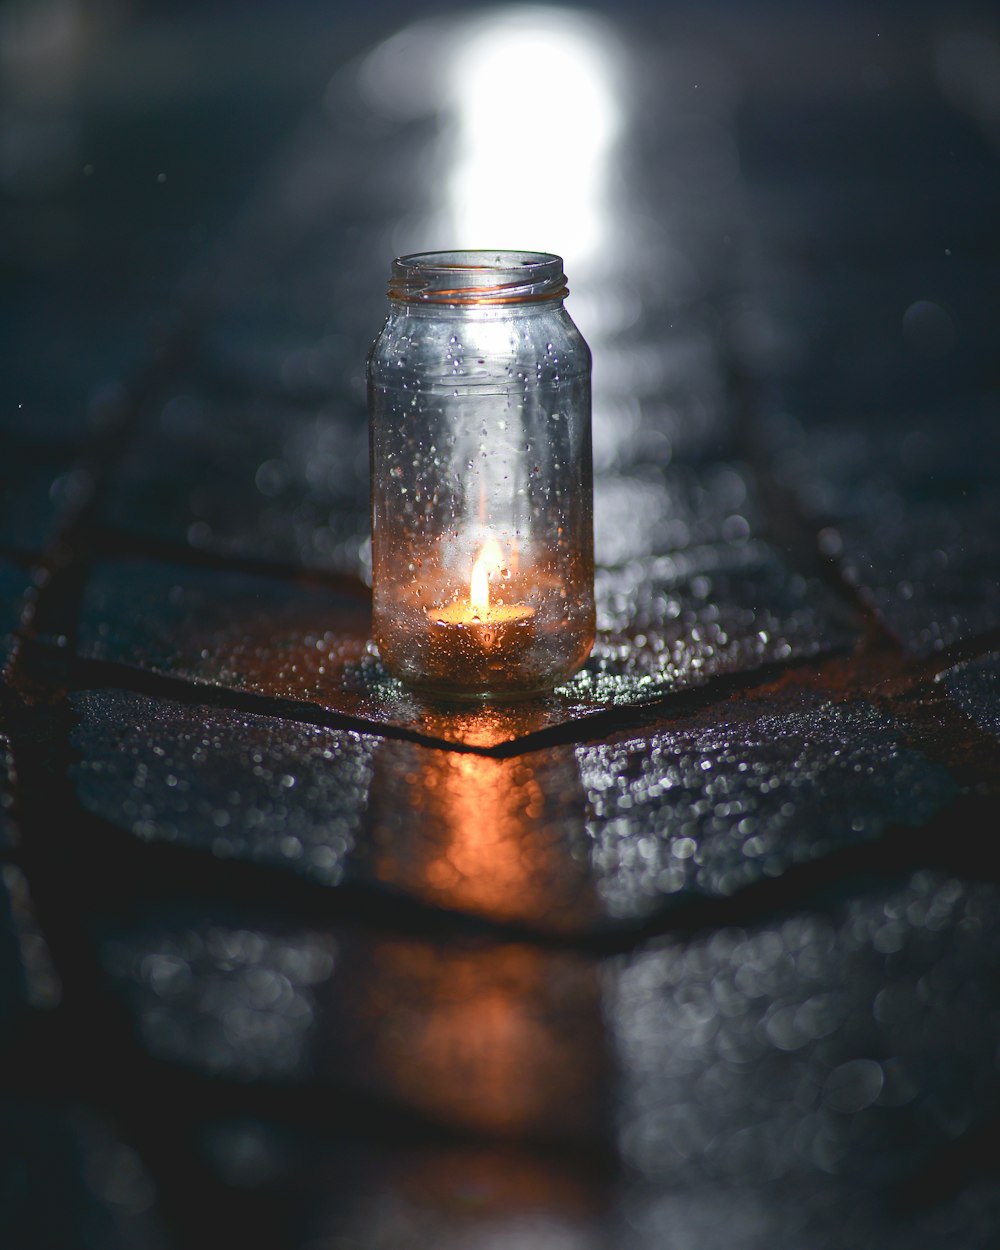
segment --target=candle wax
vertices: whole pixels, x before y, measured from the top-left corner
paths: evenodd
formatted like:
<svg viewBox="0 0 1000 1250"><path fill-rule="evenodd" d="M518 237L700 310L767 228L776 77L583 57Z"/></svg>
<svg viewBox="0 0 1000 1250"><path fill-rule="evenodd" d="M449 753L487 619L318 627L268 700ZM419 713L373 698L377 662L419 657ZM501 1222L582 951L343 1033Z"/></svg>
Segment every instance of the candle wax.
<svg viewBox="0 0 1000 1250"><path fill-rule="evenodd" d="M483 610L475 610L468 601L460 601L427 610L429 626L428 666L438 680L454 684L457 689L494 686L498 680L516 673L534 641L534 608L520 604L494 604Z"/></svg>
<svg viewBox="0 0 1000 1250"><path fill-rule="evenodd" d="M535 614L534 609L526 605L493 605L480 612L473 609L469 603L458 602L427 610L427 614L432 626L436 626L442 629L454 628L467 630L485 650L492 650L501 646L511 627L522 628Z"/></svg>

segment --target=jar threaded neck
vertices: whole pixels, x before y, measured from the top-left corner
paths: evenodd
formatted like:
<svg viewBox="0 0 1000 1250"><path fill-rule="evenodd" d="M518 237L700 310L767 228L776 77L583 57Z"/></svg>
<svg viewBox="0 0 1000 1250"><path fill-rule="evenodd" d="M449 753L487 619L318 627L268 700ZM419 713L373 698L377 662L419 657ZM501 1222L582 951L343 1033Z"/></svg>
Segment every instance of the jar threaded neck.
<svg viewBox="0 0 1000 1250"><path fill-rule="evenodd" d="M563 300L568 293L562 258L554 254L483 249L416 253L397 258L393 261L388 293L390 299L397 302L422 304L433 303L464 306L520 304Z"/></svg>

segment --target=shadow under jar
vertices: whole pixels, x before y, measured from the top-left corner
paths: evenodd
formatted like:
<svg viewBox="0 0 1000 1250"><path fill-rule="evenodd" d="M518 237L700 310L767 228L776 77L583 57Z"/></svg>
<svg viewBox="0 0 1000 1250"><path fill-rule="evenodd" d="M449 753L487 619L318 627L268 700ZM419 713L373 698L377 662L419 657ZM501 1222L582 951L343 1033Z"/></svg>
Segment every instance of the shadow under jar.
<svg viewBox="0 0 1000 1250"><path fill-rule="evenodd" d="M419 688L450 697L510 699L552 688L584 664L594 641L592 470L589 349L562 304L567 291L561 258L550 254L495 251L451 251L405 256L393 262L387 321L368 359L373 536L373 632L382 660L394 675Z"/></svg>

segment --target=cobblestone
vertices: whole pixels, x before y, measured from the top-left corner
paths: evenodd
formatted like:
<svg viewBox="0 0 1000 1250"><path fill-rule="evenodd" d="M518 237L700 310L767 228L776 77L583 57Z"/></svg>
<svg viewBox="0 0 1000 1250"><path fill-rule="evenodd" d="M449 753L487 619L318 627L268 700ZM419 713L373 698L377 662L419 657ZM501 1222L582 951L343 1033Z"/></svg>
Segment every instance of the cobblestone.
<svg viewBox="0 0 1000 1250"><path fill-rule="evenodd" d="M0 1210L0 1231L8 1244L29 1250L72 1245L98 1245L109 1250L160 1250L168 1244L156 1207L156 1189L138 1153L103 1120L84 1108L54 1109L48 1101L0 1097L0 1156L5 1178L4 1203Z"/></svg>
<svg viewBox="0 0 1000 1250"><path fill-rule="evenodd" d="M680 723L654 735L617 738L576 748L582 784L587 794L592 873L603 904L614 915L642 914L666 895L679 900L691 895L726 896L758 880L781 877L794 864L821 858L835 849L876 839L895 826L920 827L957 793L951 776L919 754L900 745L900 730L890 719L861 703L842 705L798 698L791 703L751 704Z"/></svg>
<svg viewBox="0 0 1000 1250"><path fill-rule="evenodd" d="M598 1131L600 1116L601 1063L599 994L594 968L577 957L512 946L468 946L362 935L339 929L305 930L255 923L251 917L193 916L181 910L104 940L103 965L130 1004L141 1039L154 1056L226 1080L292 1083L343 1090L377 1105L390 1100L430 1121L513 1138L569 1139Z"/></svg>
<svg viewBox="0 0 1000 1250"><path fill-rule="evenodd" d="M29 584L29 577L23 570L0 558L0 669L2 669L9 654L12 640L11 635L20 622L24 605L24 600Z"/></svg>
<svg viewBox="0 0 1000 1250"><path fill-rule="evenodd" d="M13 816L15 771L9 738L0 732L0 851L13 847L18 841L16 823Z"/></svg>
<svg viewBox="0 0 1000 1250"><path fill-rule="evenodd" d="M392 726L471 745L494 745L615 707L634 706L726 676L751 672L761 666L847 648L859 635L853 614L821 585L793 573L765 543L734 543L633 562L599 575L596 585L599 633L593 656L581 673L550 697L514 709L446 716L389 678L369 652L367 609L362 594L293 585L275 579L230 572L217 573L127 559L98 566L87 586L78 641L81 656L196 682L315 706L378 726Z"/></svg>
<svg viewBox="0 0 1000 1250"><path fill-rule="evenodd" d="M149 417L117 476L103 513L107 523L120 531L226 556L360 574L368 558L367 433L356 399L349 407L328 405L304 412L285 406L236 402L226 396L180 391L169 396Z"/></svg>
<svg viewBox="0 0 1000 1250"><path fill-rule="evenodd" d="M794 1194L799 1187L832 1203L847 1185L858 1194L859 1204L840 1229L824 1228L822 1244L873 1244L885 1212L869 1195L907 1184L978 1120L978 1107L995 1099L996 1072L982 1059L992 1051L988 1006L979 996L977 969L992 967L996 957L995 890L920 873L903 889L852 901L838 918L799 918L751 933L723 930L680 951L671 945L625 962L616 975L617 1024L625 1090L620 1125L625 1155L638 1169L676 1188L687 1174L769 1186L780 1226L786 1218L810 1219ZM984 1244L996 1212L989 1200L966 1214L972 1244Z"/></svg>
<svg viewBox="0 0 1000 1250"><path fill-rule="evenodd" d="M997 696L1000 679L1000 656L993 652L979 660L966 662L940 674L938 680L943 682L951 696L965 713L978 727L996 738L1000 738L1000 711Z"/></svg>

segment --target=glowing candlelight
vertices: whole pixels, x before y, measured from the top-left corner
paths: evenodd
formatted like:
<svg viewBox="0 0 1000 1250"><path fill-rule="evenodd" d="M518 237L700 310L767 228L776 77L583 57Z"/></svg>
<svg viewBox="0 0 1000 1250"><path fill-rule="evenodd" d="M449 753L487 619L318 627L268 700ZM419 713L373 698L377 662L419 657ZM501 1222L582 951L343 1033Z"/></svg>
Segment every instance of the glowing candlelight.
<svg viewBox="0 0 1000 1250"><path fill-rule="evenodd" d="M529 633L524 632L524 627L535 614L534 608L524 604L506 604L501 600L495 604L491 601L490 578L505 569L503 551L496 539L490 538L484 542L471 569L468 600L458 599L452 603L428 609L427 615L432 625L441 628L456 628L468 634L485 650L501 649L512 641L508 626L517 626L522 630L519 641L521 647L529 642Z"/></svg>
<svg viewBox="0 0 1000 1250"><path fill-rule="evenodd" d="M490 579L506 570L504 554L499 542L491 537L483 543L470 571L467 596L461 595L451 602L428 609L429 639L428 665L431 671L456 684L457 688L497 681L521 663L536 640L534 626L535 608L523 603L508 604L491 596Z"/></svg>
<svg viewBox="0 0 1000 1250"><path fill-rule="evenodd" d="M469 601L473 616L486 617L490 611L489 576L501 569L503 561L501 549L497 541L491 538L485 542L473 566L470 581Z"/></svg>

